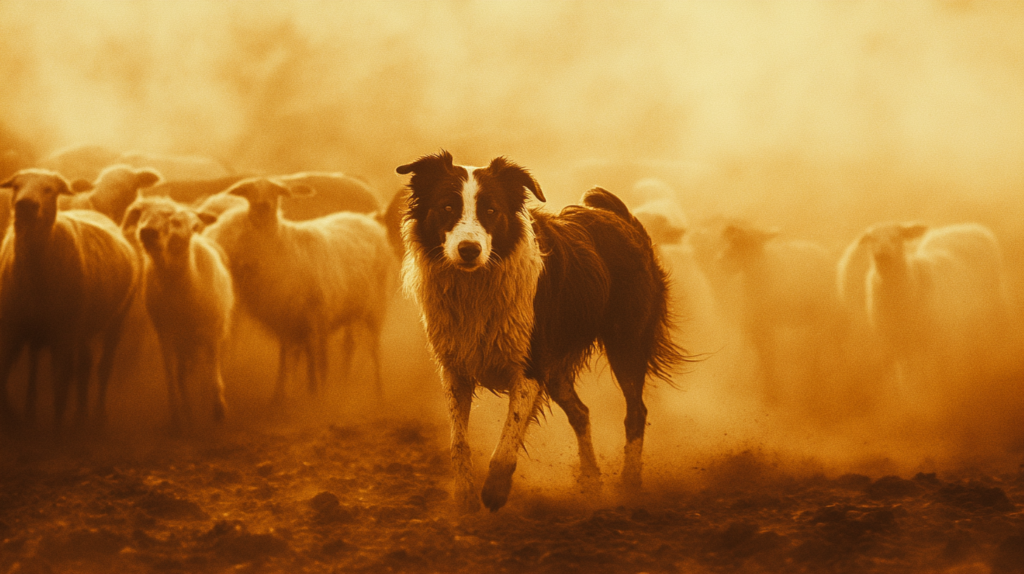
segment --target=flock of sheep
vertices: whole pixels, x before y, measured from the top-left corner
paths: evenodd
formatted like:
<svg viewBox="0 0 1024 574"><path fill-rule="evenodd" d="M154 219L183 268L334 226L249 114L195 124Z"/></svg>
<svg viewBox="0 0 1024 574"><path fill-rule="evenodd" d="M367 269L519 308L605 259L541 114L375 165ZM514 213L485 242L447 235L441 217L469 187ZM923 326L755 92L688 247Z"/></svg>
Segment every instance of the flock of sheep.
<svg viewBox="0 0 1024 574"><path fill-rule="evenodd" d="M384 227L378 200L366 183L337 173L305 173L276 177L246 177L228 174L214 160L131 154L112 156L101 148L83 147L58 152L35 168L22 169L0 184L10 203L0 255L0 415L8 430L34 421L39 352L49 350L53 377L55 426L60 430L73 381L77 392L76 424L84 424L90 416L89 391L94 352L99 348L95 423L103 425L106 391L119 341L146 315L158 339L164 364L172 426L181 428L203 423L193 411L194 394L211 407L205 420L222 421L226 411L222 363L236 308L243 309L280 341L280 359L274 401L281 401L303 354L306 359L310 392L317 393L325 386L329 338L340 330L344 332L343 374L347 374L358 341L367 341L381 390L379 341L389 297L394 292L399 260ZM23 417L11 407L6 389L11 370L26 348L28 356L27 402Z"/></svg>
<svg viewBox="0 0 1024 574"><path fill-rule="evenodd" d="M328 341L340 331L342 343L340 377L348 378L357 346L362 344L372 362L377 393L382 393L380 338L390 299L396 292L402 249L399 228L401 194L384 210L374 190L360 180L335 173L302 173L269 177L246 177L228 172L215 159L115 153L98 147L76 147L55 154L0 183L11 208L0 210L0 228L5 229L0 254L0 424L10 430L35 421L39 351L50 351L56 427L61 427L73 381L77 400L76 423L103 422L106 389L122 336L148 321L158 338L164 364L172 425L197 425L193 394L213 421L223 419L226 411L222 363L238 310L247 313L278 339L281 348L273 401L282 401L303 361L310 392L320 393L326 385ZM635 213L647 229L672 277L680 342L692 350L711 352L697 324L703 313L734 326L753 351L766 402L777 401L796 385L815 386L838 370L862 377L890 377L907 386L926 386L930 380L978 377L1000 369L1015 327L999 243L990 230L971 223L934 228L915 223L881 223L867 228L838 258L813 242L784 239L778 232L723 218L690 225L673 190L655 179L637 183ZM7 379L27 349L28 383L24 413L17 412L8 401ZM90 415L89 388L98 349L95 415Z"/></svg>
<svg viewBox="0 0 1024 574"><path fill-rule="evenodd" d="M916 222L883 222L868 227L838 255L811 241L784 238L778 230L759 228L744 221L716 218L690 226L672 191L658 182L638 182L633 195L648 200L635 211L659 246L661 257L673 271L676 287L676 309L685 323L711 311L714 321L732 326L752 352L765 403L778 403L794 392L810 395L832 393L835 400L846 400L841 389L827 387L844 384L876 391L879 380L893 387L889 394L913 402L935 395L942 386L969 389L977 382L1000 377L1021 368L1024 356L1018 317L998 240L990 229L975 222L933 227ZM686 343L707 346L693 339Z"/></svg>

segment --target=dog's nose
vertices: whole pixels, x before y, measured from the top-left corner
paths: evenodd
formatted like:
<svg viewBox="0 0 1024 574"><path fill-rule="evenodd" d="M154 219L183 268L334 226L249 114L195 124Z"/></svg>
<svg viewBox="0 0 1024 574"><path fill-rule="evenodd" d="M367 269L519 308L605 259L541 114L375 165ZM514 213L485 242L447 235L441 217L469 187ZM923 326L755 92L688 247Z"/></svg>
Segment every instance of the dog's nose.
<svg viewBox="0 0 1024 574"><path fill-rule="evenodd" d="M461 258L467 263L475 261L481 252L481 248L478 243L469 241L462 241L458 247L458 251Z"/></svg>

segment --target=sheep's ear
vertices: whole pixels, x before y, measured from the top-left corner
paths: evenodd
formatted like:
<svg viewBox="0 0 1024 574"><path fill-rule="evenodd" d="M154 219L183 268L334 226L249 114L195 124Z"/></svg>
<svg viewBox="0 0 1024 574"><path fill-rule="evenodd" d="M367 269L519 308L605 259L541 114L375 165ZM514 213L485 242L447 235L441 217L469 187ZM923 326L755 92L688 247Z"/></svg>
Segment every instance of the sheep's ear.
<svg viewBox="0 0 1024 574"><path fill-rule="evenodd" d="M525 188L531 191L538 200L545 202L546 199L538 183L526 169L508 160L504 156L493 159L488 168L500 182L509 187L519 189Z"/></svg>
<svg viewBox="0 0 1024 574"><path fill-rule="evenodd" d="M203 228L204 227L211 225L217 221L218 215L203 211L197 211L193 212L201 223Z"/></svg>
<svg viewBox="0 0 1024 574"><path fill-rule="evenodd" d="M121 226L122 230L128 230L136 226L141 216L141 207L135 206L128 209L123 218Z"/></svg>
<svg viewBox="0 0 1024 574"><path fill-rule="evenodd" d="M89 191L95 188L93 182L83 178L79 178L74 180L70 184L70 190L74 193L80 193Z"/></svg>
<svg viewBox="0 0 1024 574"><path fill-rule="evenodd" d="M416 175L427 175L441 171L445 171L453 167L453 156L448 152L442 149L441 153L423 156L412 163L403 165L396 168L396 172L401 175L412 173Z"/></svg>
<svg viewBox="0 0 1024 574"><path fill-rule="evenodd" d="M238 182L229 188L226 192L227 194L239 196L247 200L251 199L253 191L253 185L251 180L244 180L239 182Z"/></svg>
<svg viewBox="0 0 1024 574"><path fill-rule="evenodd" d="M152 187L163 180L162 175L156 170L149 168L136 170L136 188L143 188Z"/></svg>
<svg viewBox="0 0 1024 574"><path fill-rule="evenodd" d="M900 225L899 230L901 238L905 240L910 240L918 238L928 231L928 226L920 223L906 223Z"/></svg>
<svg viewBox="0 0 1024 574"><path fill-rule="evenodd" d="M0 184L0 189L5 188L14 188L14 181L17 175L16 173L9 178L1 183Z"/></svg>

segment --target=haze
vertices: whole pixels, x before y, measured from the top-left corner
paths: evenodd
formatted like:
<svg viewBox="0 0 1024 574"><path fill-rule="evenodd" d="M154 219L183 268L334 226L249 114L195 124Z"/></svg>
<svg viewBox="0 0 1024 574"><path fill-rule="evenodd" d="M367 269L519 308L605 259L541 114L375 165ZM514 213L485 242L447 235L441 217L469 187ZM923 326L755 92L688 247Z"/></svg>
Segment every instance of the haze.
<svg viewBox="0 0 1024 574"><path fill-rule="evenodd" d="M77 143L220 158L239 172L343 171L370 180L386 199L404 183L393 168L421 155L448 148L460 163L479 165L502 154L532 170L554 208L575 201L590 185L599 184L631 201L632 185L643 177L658 177L671 187L692 222L731 216L782 230L786 237L815 240L837 255L866 226L877 221L913 219L936 225L973 220L991 227L1001 242L1014 304L1020 309L1024 291L1024 3L961 0L886 2L469 2L232 2L198 1L43 2L0 0L0 121L6 130L28 142L38 156ZM1024 378L1017 369L1010 380L966 399L952 391L922 405L928 424L908 431L912 418L881 403L865 409L818 408L809 394L770 408L751 389L750 357L721 339L693 340L700 327L691 325L686 343L696 352L718 353L678 377L679 390L664 385L651 390L650 468L699 467L717 453L752 449L831 470L928 470L972 454L971 463L989 463L1023 448ZM620 454L622 412L604 364L597 362L598 382L585 381L585 401L594 406L595 441L607 466ZM393 366L391 400L410 403L408 410L444 423L439 389L430 368ZM560 410L531 432L533 470L560 460L557 475L570 480L574 446ZM407 302L399 304L388 343L395 356L425 359L417 321ZM492 445L504 408L487 398L475 415L478 452Z"/></svg>

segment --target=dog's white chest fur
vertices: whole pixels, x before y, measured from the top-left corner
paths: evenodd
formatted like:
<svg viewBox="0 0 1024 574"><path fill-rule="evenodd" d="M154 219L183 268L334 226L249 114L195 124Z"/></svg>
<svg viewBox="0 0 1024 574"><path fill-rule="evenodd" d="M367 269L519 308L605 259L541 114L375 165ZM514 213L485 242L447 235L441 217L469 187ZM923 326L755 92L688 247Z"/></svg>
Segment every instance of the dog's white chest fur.
<svg viewBox="0 0 1024 574"><path fill-rule="evenodd" d="M527 232L513 253L502 261L493 261L476 271L468 272L431 260L418 248L410 249L406 256L403 272L405 290L415 296L419 303L432 352L442 368L474 380L479 384L493 390L504 391L511 372L523 372L528 357L534 322L534 299L543 262L532 228L528 225Z"/></svg>

